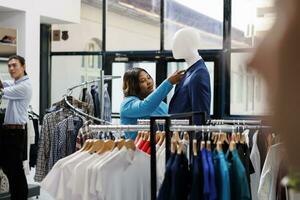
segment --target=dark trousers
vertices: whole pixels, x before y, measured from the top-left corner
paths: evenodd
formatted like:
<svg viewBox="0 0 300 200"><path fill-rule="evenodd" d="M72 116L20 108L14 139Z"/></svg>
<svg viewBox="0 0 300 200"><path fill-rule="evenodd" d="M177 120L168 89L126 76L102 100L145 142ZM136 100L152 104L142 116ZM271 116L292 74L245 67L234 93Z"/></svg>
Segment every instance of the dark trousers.
<svg viewBox="0 0 300 200"><path fill-rule="evenodd" d="M0 164L9 181L9 185L11 197L11 200L23 200L27 199L28 193L28 186L22 163L24 156L24 151L27 151L26 147L27 143L27 139L25 130L16 130L6 129L0 128Z"/></svg>

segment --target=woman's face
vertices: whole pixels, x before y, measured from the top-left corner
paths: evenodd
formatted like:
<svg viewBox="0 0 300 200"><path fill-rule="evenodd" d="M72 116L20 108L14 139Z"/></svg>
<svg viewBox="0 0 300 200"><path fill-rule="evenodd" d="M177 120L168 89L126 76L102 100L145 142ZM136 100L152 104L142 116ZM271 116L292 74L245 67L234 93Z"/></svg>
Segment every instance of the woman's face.
<svg viewBox="0 0 300 200"><path fill-rule="evenodd" d="M152 91L153 93L154 87L154 83L152 77L147 73L143 71L141 71L139 75L139 83L140 91L141 95L140 96L144 98L148 96Z"/></svg>

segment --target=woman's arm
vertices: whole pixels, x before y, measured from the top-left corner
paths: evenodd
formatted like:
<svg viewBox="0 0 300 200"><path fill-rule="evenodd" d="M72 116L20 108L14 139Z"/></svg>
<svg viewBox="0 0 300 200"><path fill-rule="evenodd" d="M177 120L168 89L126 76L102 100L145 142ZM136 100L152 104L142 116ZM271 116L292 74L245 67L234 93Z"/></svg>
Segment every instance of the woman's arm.
<svg viewBox="0 0 300 200"><path fill-rule="evenodd" d="M150 115L151 113L155 111L155 110L171 90L172 89L172 85L170 81L169 80L165 80L160 86L147 97L143 100L141 100L136 97L127 97L121 106L121 110L120 112L121 116L134 118L137 117L141 117Z"/></svg>

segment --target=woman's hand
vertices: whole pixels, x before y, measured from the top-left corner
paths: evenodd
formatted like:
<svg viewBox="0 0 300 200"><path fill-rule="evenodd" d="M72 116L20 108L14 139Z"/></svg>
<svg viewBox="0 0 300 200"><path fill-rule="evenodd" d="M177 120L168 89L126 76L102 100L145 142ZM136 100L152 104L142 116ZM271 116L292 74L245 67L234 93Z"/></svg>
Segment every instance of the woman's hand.
<svg viewBox="0 0 300 200"><path fill-rule="evenodd" d="M177 70L177 71L173 73L173 74L168 77L168 79L173 85L179 83L182 78L183 78L185 70Z"/></svg>

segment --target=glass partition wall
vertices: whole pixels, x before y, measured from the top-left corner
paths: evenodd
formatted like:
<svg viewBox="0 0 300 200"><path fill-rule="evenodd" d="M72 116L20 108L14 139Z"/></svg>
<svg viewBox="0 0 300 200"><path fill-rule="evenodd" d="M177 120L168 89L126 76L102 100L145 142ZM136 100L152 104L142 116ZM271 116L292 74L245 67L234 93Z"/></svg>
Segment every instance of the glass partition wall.
<svg viewBox="0 0 300 200"><path fill-rule="evenodd" d="M211 76L212 98L211 113L212 117L223 118L232 116L245 117L269 114L265 101L266 97L266 91L263 81L258 75L247 70L247 61L251 56L252 48L259 43L264 34L271 26L275 18L273 0L252 1L248 0L195 0L82 0L80 24L52 25L51 30L52 37L51 44L51 65L50 76L51 96L49 103L61 98L68 87L86 80L90 80L99 77L102 68L106 74L122 76L126 70L132 67L141 67L147 69L155 80L158 86L173 70L184 68L186 64L183 60L174 60L171 53L172 39L176 31L182 28L189 27L195 28L199 33L201 40L198 53L204 58ZM112 112L118 115L120 104L123 98L121 78L109 82L109 91L112 102ZM172 91L166 100L166 103L171 99ZM58 33L60 37L55 37Z"/></svg>

